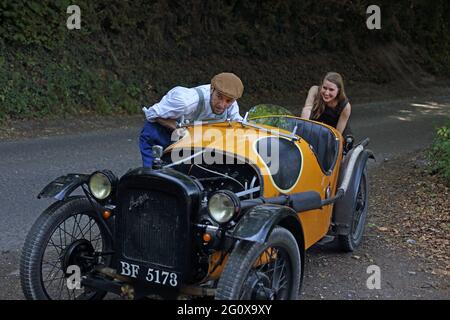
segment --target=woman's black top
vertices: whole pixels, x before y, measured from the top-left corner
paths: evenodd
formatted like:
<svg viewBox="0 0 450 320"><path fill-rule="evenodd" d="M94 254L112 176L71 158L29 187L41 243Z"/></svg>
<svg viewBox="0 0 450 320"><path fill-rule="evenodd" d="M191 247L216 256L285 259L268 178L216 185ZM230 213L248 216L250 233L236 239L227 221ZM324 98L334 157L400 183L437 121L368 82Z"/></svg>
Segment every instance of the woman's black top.
<svg viewBox="0 0 450 320"><path fill-rule="evenodd" d="M343 110L348 103L348 99L344 99L346 100L341 101L337 104L335 108L332 108L326 105L324 111L318 118L313 120L318 121L324 123L333 127L336 128L340 116ZM347 123L347 125L344 131L344 136L351 134L349 123Z"/></svg>

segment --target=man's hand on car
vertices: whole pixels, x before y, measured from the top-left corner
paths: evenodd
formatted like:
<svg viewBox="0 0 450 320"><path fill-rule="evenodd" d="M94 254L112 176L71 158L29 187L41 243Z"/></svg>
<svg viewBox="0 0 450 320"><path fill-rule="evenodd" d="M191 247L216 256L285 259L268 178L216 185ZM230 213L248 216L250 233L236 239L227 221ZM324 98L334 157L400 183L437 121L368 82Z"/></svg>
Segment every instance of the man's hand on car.
<svg viewBox="0 0 450 320"><path fill-rule="evenodd" d="M177 128L177 121L174 119L169 119L157 118L156 121L160 124L169 129L173 131L174 130Z"/></svg>

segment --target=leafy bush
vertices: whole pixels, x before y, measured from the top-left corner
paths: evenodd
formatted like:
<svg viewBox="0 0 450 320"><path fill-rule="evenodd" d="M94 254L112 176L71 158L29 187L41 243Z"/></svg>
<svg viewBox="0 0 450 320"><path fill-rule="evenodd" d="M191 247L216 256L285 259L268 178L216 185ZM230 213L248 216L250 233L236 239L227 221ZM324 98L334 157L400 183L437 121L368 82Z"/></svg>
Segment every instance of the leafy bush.
<svg viewBox="0 0 450 320"><path fill-rule="evenodd" d="M230 0L225 1L143 0L128 1L116 0L78 0L74 3L69 0L0 0L0 121L53 115L58 116L83 112L95 112L100 114L133 113L141 112L139 106L156 102L169 89L176 85L190 86L205 83L216 73L224 71L234 72L242 77L247 89L240 106L262 95L271 98L298 91L299 85L310 86L312 77L317 80L327 70L344 71L348 79L382 83L395 79L382 65L366 53L381 43L398 42L412 52L421 65L437 75L448 75L450 70L450 1L436 0L432 4L425 0L378 1L382 11L382 30L371 31L366 28L366 9L372 2L368 0L266 0L252 1ZM81 12L81 30L68 30L66 26L68 15L66 9L71 3L79 5Z"/></svg>
<svg viewBox="0 0 450 320"><path fill-rule="evenodd" d="M449 125L442 127L437 130L437 134L429 152L429 158L432 172L441 174L444 178L448 187L450 187L450 123Z"/></svg>

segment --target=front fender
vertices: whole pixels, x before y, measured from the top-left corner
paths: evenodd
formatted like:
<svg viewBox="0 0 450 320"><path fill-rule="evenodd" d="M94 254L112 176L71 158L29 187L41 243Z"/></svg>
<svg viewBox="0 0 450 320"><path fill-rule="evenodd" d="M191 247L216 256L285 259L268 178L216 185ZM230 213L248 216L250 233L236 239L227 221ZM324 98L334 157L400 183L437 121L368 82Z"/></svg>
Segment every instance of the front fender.
<svg viewBox="0 0 450 320"><path fill-rule="evenodd" d="M38 195L38 199L45 198L50 198L52 197L56 199L61 201L66 199L66 197L70 195L73 191L81 185L87 183L89 179L90 175L84 174L66 174L68 175L58 177L47 185L43 189Z"/></svg>
<svg viewBox="0 0 450 320"><path fill-rule="evenodd" d="M263 243L267 241L271 231L275 226L280 225L292 226L289 228L296 238L303 238L303 234L301 224L295 211L288 207L279 205L270 205L266 204L256 206L249 210L239 221L231 233L231 237L237 239ZM295 228L299 228L296 231Z"/></svg>

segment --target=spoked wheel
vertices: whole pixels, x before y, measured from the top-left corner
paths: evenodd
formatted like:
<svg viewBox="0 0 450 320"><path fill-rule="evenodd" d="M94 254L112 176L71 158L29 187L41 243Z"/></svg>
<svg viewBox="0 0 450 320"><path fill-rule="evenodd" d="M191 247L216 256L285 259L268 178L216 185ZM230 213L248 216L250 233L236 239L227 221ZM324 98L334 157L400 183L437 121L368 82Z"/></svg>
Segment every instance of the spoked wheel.
<svg viewBox="0 0 450 320"><path fill-rule="evenodd" d="M25 241L21 259L20 273L22 289L26 298L32 300L48 300L102 299L106 293L102 291L94 291L82 287L79 282L82 276L92 271L95 266L99 264L107 265L110 259L103 257L98 257L95 253L103 252L112 250L111 240L90 203L85 197L73 197L61 202L55 203L42 213L31 229ZM75 275L79 271L79 278Z"/></svg>
<svg viewBox="0 0 450 320"><path fill-rule="evenodd" d="M224 269L223 273L219 281L215 298L221 300L293 300L297 299L300 282L301 272L301 258L297 243L292 234L287 230L277 226L272 232L267 242L263 244L244 241L239 243L231 254Z"/></svg>
<svg viewBox="0 0 450 320"><path fill-rule="evenodd" d="M339 239L341 246L344 251L351 252L355 250L359 245L361 243L365 227L367 217L368 207L368 187L367 174L365 170L361 177L361 178L356 196L353 207L353 216L350 233L347 235L340 235Z"/></svg>

